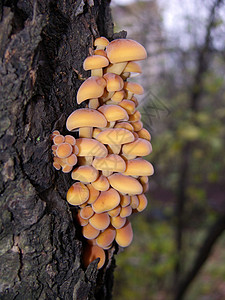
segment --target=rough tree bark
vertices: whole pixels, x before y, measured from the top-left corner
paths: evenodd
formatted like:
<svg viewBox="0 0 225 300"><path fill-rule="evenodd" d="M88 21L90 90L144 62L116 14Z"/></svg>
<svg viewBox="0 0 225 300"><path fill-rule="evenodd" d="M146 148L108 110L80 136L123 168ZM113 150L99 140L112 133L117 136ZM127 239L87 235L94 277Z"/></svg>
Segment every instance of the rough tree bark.
<svg viewBox="0 0 225 300"><path fill-rule="evenodd" d="M1 178L0 219L0 299L74 299L78 300L91 299L111 299L114 262L113 257L114 248L108 254L108 262L102 271L96 269L97 261L90 264L86 271L81 263L82 241L79 230L73 220L71 210L65 199L66 192L72 183L70 175L55 171L52 166L50 133L57 129L63 134L68 134L65 128L65 119L76 107L76 92L85 77L90 75L81 68L84 58L90 54L94 39L101 35L113 40L113 27L109 5L111 1L57 0L39 0L35 1L16 0L0 2L0 81L1 85L0 136L1 159L0 174ZM123 32L116 37L125 37Z"/></svg>

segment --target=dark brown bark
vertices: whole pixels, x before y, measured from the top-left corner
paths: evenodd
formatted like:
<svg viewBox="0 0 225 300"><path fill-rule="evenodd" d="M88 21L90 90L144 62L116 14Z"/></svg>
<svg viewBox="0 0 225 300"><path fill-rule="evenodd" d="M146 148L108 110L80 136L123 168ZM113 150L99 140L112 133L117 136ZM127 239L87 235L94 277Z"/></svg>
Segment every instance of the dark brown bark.
<svg viewBox="0 0 225 300"><path fill-rule="evenodd" d="M66 117L76 108L76 92L85 77L90 75L82 69L83 60L91 51L94 39L101 35L113 40L113 25L108 1L37 0L38 1L1 1L0 12L0 69L1 103L0 118L1 122L0 135L1 162L0 171L1 180L0 187L1 192L0 205L0 299L74 299L78 300L91 299L111 299L111 294L114 263L112 250L108 252L108 262L102 270L96 270L97 260L85 270L81 264L82 246L78 227L74 224L69 206L65 200L66 192L72 183L70 175L55 171L52 166L50 133L57 128L63 134L68 134L65 128ZM116 37L124 37L125 31Z"/></svg>

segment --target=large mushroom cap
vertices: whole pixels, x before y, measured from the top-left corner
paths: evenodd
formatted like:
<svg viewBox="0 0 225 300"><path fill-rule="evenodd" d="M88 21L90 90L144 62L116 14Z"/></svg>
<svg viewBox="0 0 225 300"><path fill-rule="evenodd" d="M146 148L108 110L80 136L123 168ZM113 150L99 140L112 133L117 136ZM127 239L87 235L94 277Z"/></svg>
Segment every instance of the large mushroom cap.
<svg viewBox="0 0 225 300"><path fill-rule="evenodd" d="M132 142L122 146L122 150L123 154L127 155L144 156L145 156L151 153L152 149L151 143L145 139L139 138L138 139Z"/></svg>
<svg viewBox="0 0 225 300"><path fill-rule="evenodd" d="M114 40L111 42L109 44L106 48L107 55L111 63L118 63L126 61L142 60L146 58L147 54L145 49L142 45L137 42L133 40L127 39L116 39L118 40Z"/></svg>
<svg viewBox="0 0 225 300"><path fill-rule="evenodd" d="M72 171L71 176L73 180L77 180L82 182L85 183L90 183L96 180L98 176L99 172L93 167L89 165L83 165L85 166L80 166L76 168Z"/></svg>
<svg viewBox="0 0 225 300"><path fill-rule="evenodd" d="M117 105L103 105L99 107L98 110L104 115L108 122L111 122L121 120L126 120L126 122L129 118L129 117L125 109Z"/></svg>
<svg viewBox="0 0 225 300"><path fill-rule="evenodd" d="M97 213L102 213L110 210L113 209L119 205L120 201L120 196L118 192L114 189L111 188L107 191L101 192L99 196L95 202L92 205L93 210Z"/></svg>
<svg viewBox="0 0 225 300"><path fill-rule="evenodd" d="M86 156L84 157L92 156L103 157L107 156L108 152L108 151L104 145L98 141L94 139L84 138L80 138L76 140L76 146L78 147L79 151L78 157L79 156Z"/></svg>
<svg viewBox="0 0 225 300"><path fill-rule="evenodd" d="M104 78L96 76L91 76L93 77L89 77L80 87L77 94L77 103L79 104L88 99L98 98L102 96L104 92L104 89L106 85L106 80L105 82Z"/></svg>
<svg viewBox="0 0 225 300"><path fill-rule="evenodd" d="M66 126L69 131L71 131L77 128L84 127L98 127L103 128L107 125L107 121L106 119L102 113L94 109L86 108L83 108L76 110L70 114L70 115L67 119Z"/></svg>
<svg viewBox="0 0 225 300"><path fill-rule="evenodd" d="M121 156L114 154L110 154L103 158L96 158L94 159L92 164L94 168L95 168L98 170L116 172L124 172L126 168L126 164L124 160L121 157Z"/></svg>
<svg viewBox="0 0 225 300"><path fill-rule="evenodd" d="M132 159L127 161L126 164L126 168L125 172L123 172L124 175L139 176L149 176L153 174L155 172L151 163L141 158L135 158L137 159Z"/></svg>
<svg viewBox="0 0 225 300"><path fill-rule="evenodd" d="M89 223L95 228L100 230L104 230L109 226L110 222L110 218L108 214L106 213L96 213L89 219Z"/></svg>
<svg viewBox="0 0 225 300"><path fill-rule="evenodd" d="M120 174L121 173L116 173L108 177L109 181L111 186L118 191L123 194L133 195L137 194L141 194L143 192L143 188L139 181L132 177Z"/></svg>
<svg viewBox="0 0 225 300"><path fill-rule="evenodd" d="M130 142L134 141L134 135L129 130L122 128L108 128L110 129L106 129L99 133L96 137L97 140L104 144L115 145L125 144Z"/></svg>
<svg viewBox="0 0 225 300"><path fill-rule="evenodd" d="M108 67L109 62L107 58L103 56L99 55L93 55L88 57L84 60L83 65L84 70L92 70L106 67L107 65Z"/></svg>

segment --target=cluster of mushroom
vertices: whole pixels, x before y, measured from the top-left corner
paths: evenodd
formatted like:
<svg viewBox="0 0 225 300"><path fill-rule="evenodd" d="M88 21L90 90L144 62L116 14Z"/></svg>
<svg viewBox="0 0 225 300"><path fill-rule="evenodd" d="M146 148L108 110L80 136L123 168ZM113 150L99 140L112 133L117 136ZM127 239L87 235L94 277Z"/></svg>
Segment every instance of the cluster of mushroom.
<svg viewBox="0 0 225 300"><path fill-rule="evenodd" d="M66 126L69 131L79 131L79 137L74 144L71 154L77 156L78 160L77 167L72 170L72 179L77 180L67 192L67 201L72 205L79 206L77 219L82 228L83 236L88 240L84 255L84 262L86 266L96 258L100 258L98 268L103 267L105 260L105 251L111 248L114 242L122 247L126 247L131 243L133 236L131 224L127 218L133 213L143 211L148 203L144 193L148 188L148 177L154 173L152 164L142 158L152 152L149 132L143 126L140 113L137 109L138 102L134 95L143 93L142 85L126 81L132 73L141 73L141 69L135 61L145 59L147 55L144 47L135 41L126 39L120 39L109 42L104 36L95 40L94 44L96 48L93 55L86 58L83 65L85 70L91 70L91 76L80 87L77 94L77 103L88 102L86 107L74 111L67 119ZM60 145L56 144L53 150L59 158L59 149ZM58 159L54 157L54 164L58 163ZM64 144L68 143L65 136ZM57 135L53 138L54 144Z"/></svg>

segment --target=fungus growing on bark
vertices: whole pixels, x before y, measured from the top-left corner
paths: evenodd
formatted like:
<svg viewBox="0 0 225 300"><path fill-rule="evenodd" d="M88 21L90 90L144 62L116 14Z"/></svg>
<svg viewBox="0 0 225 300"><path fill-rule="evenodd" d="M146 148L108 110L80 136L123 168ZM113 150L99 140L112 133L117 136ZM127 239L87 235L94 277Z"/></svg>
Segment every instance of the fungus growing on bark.
<svg viewBox="0 0 225 300"><path fill-rule="evenodd" d="M140 84L128 81L131 74L136 73L141 73L141 67L135 62L146 58L146 52L143 46L133 40L121 39L110 42L103 36L94 41L95 50L93 55L86 58L83 64L84 70L91 70L91 76L82 83L77 93L77 103L81 105L82 101L87 101L86 107L78 109L71 113L66 122L67 131L79 131L79 138L75 139L72 135L62 136L58 130L53 131L51 138L53 142L52 150L54 157L53 165L58 170L62 168L62 172L71 172L72 179L76 181L68 190L66 198L69 204L77 207L78 211L76 217L78 224L82 227L82 231L86 244L83 255L83 262L85 267L95 259L99 258L98 269L104 265L106 257L105 252L116 244L122 247L129 246L133 238L133 233L129 217L132 213L144 211L148 202L144 193L148 188L148 176L153 175L154 169L150 162L146 161L142 157L150 154L152 150L150 141L151 137L149 132L144 128L141 119L141 115L137 108L138 102L134 94L143 94L144 90Z"/></svg>

